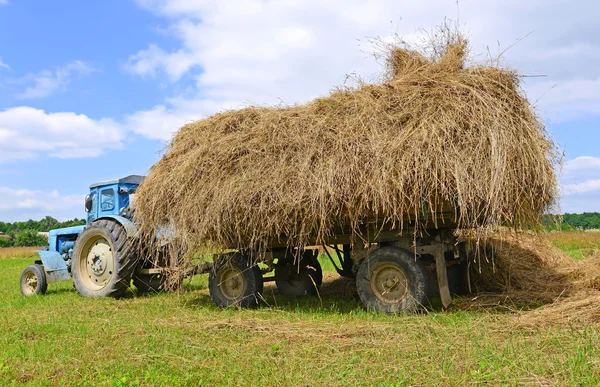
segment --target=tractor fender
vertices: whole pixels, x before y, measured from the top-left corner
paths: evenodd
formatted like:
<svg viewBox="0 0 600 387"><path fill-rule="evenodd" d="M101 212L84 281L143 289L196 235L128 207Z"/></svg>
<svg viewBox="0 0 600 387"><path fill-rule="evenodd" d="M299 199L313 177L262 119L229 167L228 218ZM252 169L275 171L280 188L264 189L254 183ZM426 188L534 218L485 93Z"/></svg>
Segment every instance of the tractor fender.
<svg viewBox="0 0 600 387"><path fill-rule="evenodd" d="M38 255L43 266L48 284L68 280L71 278L67 265L62 256L56 251L51 251L43 250L41 251L35 251Z"/></svg>
<svg viewBox="0 0 600 387"><path fill-rule="evenodd" d="M125 230L128 238L132 238L132 237L136 236L138 230L137 229L136 225L130 220L122 216L114 215L107 215L109 216L104 216L97 219L95 220L107 219L111 219L115 221L125 228Z"/></svg>

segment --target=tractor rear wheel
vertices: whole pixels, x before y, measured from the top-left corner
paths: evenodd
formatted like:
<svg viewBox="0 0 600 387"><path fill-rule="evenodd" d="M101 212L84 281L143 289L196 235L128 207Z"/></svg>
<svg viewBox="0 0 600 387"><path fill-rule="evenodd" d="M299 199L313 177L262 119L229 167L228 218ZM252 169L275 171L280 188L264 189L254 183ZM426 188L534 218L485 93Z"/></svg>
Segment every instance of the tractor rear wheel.
<svg viewBox="0 0 600 387"><path fill-rule="evenodd" d="M25 296L31 296L41 294L45 294L47 290L47 281L45 272L43 266L39 264L32 264L25 268L22 274L20 282L20 289L21 293Z"/></svg>
<svg viewBox="0 0 600 387"><path fill-rule="evenodd" d="M357 274L356 283L358 294L364 305L369 309L386 313L413 312L423 308L426 303L429 286L429 279L427 271L420 261L416 261L412 253L397 247L387 246L379 248L372 252L361 263Z"/></svg>
<svg viewBox="0 0 600 387"><path fill-rule="evenodd" d="M78 293L86 297L120 297L130 285L132 273L138 261L137 256L132 253L132 247L128 240L125 228L114 220L102 219L94 222L79 235L73 249L72 267L73 283Z"/></svg>
<svg viewBox="0 0 600 387"><path fill-rule="evenodd" d="M234 306L242 308L257 306L259 300L260 294L263 290L263 282L262 275L258 266L251 263L248 257L238 253L224 255L215 261L209 275L209 288L210 296L217 305L221 307L227 307Z"/></svg>

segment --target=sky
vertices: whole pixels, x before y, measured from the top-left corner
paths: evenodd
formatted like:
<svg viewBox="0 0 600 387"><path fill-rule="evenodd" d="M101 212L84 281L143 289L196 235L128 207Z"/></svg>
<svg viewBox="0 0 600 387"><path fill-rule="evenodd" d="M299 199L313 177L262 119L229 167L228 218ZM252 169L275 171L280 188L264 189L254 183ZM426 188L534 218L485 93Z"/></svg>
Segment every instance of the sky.
<svg viewBox="0 0 600 387"><path fill-rule="evenodd" d="M448 18L459 24L470 39L473 62L502 53L503 63L527 76L522 86L563 153L561 211L573 213L600 211L600 22L600 2L593 0L526 0L426 0L274 0L100 0L78 1L0 0L0 221L34 220L49 215L61 220L84 216L83 198L92 182L145 173L159 159L172 134L182 125L226 109L238 108L254 104L298 104L323 95L347 81L348 74L369 81L377 79L383 67L374 58L373 38L389 39L396 35L415 43L420 29L430 30Z"/></svg>

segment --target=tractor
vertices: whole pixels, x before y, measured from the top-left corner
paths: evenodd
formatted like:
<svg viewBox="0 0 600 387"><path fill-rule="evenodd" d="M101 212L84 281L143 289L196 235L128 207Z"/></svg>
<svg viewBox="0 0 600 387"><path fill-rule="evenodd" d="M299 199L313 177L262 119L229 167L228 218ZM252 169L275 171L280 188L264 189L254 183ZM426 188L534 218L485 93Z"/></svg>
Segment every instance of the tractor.
<svg viewBox="0 0 600 387"><path fill-rule="evenodd" d="M123 294L132 282L140 292L160 291L165 284L161 269L140 254L131 242L137 231L132 219L133 212L130 207L134 200L136 190L143 180L145 176L132 175L119 179L91 184L89 194L85 197L86 225L52 230L49 233L49 246L41 251L35 251L40 258L23 271L20 283L21 293L27 296L46 293L48 284L71 279L75 288L79 294L89 297L117 297Z"/></svg>

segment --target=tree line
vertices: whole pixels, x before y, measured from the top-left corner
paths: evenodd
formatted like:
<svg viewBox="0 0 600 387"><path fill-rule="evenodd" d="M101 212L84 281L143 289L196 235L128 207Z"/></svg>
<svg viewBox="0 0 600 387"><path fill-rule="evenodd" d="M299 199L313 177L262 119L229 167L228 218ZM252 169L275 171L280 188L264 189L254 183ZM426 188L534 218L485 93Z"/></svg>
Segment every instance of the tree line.
<svg viewBox="0 0 600 387"><path fill-rule="evenodd" d="M85 219L76 219L61 222L51 216L47 216L39 221L31 220L20 222L0 222L0 233L5 234L4 236L0 235L0 247L21 246L43 246L47 245L47 238L38 235L38 232L47 232L53 229L83 225L85 224ZM550 215L544 215L544 225L547 230L569 230L580 229L584 230L593 229L600 229L600 213L596 212L590 213L574 214L566 213L560 216Z"/></svg>
<svg viewBox="0 0 600 387"><path fill-rule="evenodd" d="M19 222L0 222L0 233L5 234L0 236L0 247L40 246L44 246L48 245L47 238L38 234L38 232L47 232L53 229L76 226L85 225L85 219L76 219L61 222L51 216L47 216L39 221L31 220Z"/></svg>
<svg viewBox="0 0 600 387"><path fill-rule="evenodd" d="M559 229L565 231L578 229L583 230L596 229L600 229L600 213L596 212L592 212L590 213L574 214L566 213L559 216L545 215L544 220L544 224L548 230L555 230Z"/></svg>

